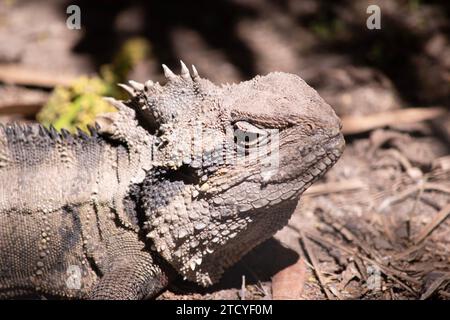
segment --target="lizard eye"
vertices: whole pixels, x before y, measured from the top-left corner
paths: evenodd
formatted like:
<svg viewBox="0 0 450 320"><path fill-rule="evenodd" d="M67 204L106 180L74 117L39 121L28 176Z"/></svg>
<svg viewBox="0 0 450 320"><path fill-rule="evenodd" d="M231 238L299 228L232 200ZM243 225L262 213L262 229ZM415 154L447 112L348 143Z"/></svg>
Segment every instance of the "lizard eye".
<svg viewBox="0 0 450 320"><path fill-rule="evenodd" d="M262 144L266 140L268 135L266 131L255 126L247 122L243 121L239 121L234 124L234 141L238 147L242 147L248 149L252 147L255 147Z"/></svg>

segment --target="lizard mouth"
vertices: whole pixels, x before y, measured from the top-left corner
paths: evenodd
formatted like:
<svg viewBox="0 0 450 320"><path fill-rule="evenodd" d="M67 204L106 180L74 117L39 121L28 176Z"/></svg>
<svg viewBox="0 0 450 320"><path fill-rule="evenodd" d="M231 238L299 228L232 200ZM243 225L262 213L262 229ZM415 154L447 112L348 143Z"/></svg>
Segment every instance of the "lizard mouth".
<svg viewBox="0 0 450 320"><path fill-rule="evenodd" d="M330 138L324 145L325 149L330 151L334 153L338 156L340 156L344 150L345 146L345 141L343 136L342 133L338 133Z"/></svg>
<svg viewBox="0 0 450 320"><path fill-rule="evenodd" d="M320 146L321 149L310 149L307 154L303 153L299 158L298 153L292 152L285 158L271 178L266 181L248 179L244 179L240 184L235 186L236 190L234 193L243 193L247 198L252 195L258 194L257 199L250 204L238 205L238 209L239 213L251 211L268 210L283 206L282 201L292 201L296 199L315 182L323 176L339 159L345 147L345 141L342 134L339 133L323 141ZM308 156L311 158L307 161ZM321 153L316 151L321 150ZM277 209L273 212L278 212Z"/></svg>

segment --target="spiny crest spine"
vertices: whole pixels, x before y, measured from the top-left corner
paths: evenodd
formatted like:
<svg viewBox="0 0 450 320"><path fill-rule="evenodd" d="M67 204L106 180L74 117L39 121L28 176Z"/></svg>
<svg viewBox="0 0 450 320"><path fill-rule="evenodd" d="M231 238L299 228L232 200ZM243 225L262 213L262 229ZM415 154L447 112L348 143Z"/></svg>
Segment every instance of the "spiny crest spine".
<svg viewBox="0 0 450 320"><path fill-rule="evenodd" d="M26 139L33 136L38 136L46 139L50 141L64 140L65 141L73 141L73 139L86 140L92 139L96 139L100 137L98 131L100 127L96 122L93 126L87 125L90 134L86 133L79 128L76 128L77 132L76 134L72 134L67 129L61 129L60 133L52 124L47 128L41 124L26 124L12 123L10 124L0 124L0 131L4 133L8 139L9 138L18 140L22 139Z"/></svg>
<svg viewBox="0 0 450 320"><path fill-rule="evenodd" d="M180 78L186 81L193 81L195 84L200 79L196 66L192 65L192 75L187 67L184 62L180 59L181 71L180 76L176 75L167 65L163 64L162 65L165 77L167 78L168 82L173 82ZM129 85L125 84L118 84L118 86L125 90L131 98L135 98L141 94L149 91L155 84L153 81L149 80L144 84L131 80L130 79Z"/></svg>

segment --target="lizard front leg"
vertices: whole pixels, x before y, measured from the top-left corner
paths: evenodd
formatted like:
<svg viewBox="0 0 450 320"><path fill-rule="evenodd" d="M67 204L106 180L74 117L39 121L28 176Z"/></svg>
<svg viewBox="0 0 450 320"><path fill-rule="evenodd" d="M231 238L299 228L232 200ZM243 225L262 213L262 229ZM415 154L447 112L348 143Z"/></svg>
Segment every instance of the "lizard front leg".
<svg viewBox="0 0 450 320"><path fill-rule="evenodd" d="M133 256L125 257L117 262L115 266L102 277L100 281L96 284L91 293L90 299L101 300L135 300L154 297L168 285L170 277L167 272L162 270L154 265L152 259L149 259L150 255L145 253L141 253Z"/></svg>

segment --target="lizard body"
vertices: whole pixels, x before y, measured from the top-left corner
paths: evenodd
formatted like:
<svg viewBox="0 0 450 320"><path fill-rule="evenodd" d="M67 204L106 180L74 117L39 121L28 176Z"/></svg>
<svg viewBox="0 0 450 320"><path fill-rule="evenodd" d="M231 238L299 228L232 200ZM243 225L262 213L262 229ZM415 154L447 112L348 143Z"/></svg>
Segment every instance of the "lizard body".
<svg viewBox="0 0 450 320"><path fill-rule="evenodd" d="M286 224L303 192L339 159L344 147L340 121L333 111L312 88L297 76L284 73L273 73L238 84L219 87L200 77L194 67L192 75L183 63L181 75L176 75L163 65L168 82L163 86L149 81L144 84L130 81L130 85L120 85L131 94L128 101L109 100L120 112L99 117L97 128L92 130L91 135L60 133L37 126L9 126L0 130L0 297L15 297L35 293L49 296L103 299L138 299L155 296L175 273L205 286L218 282L224 270L258 244L267 239Z"/></svg>

